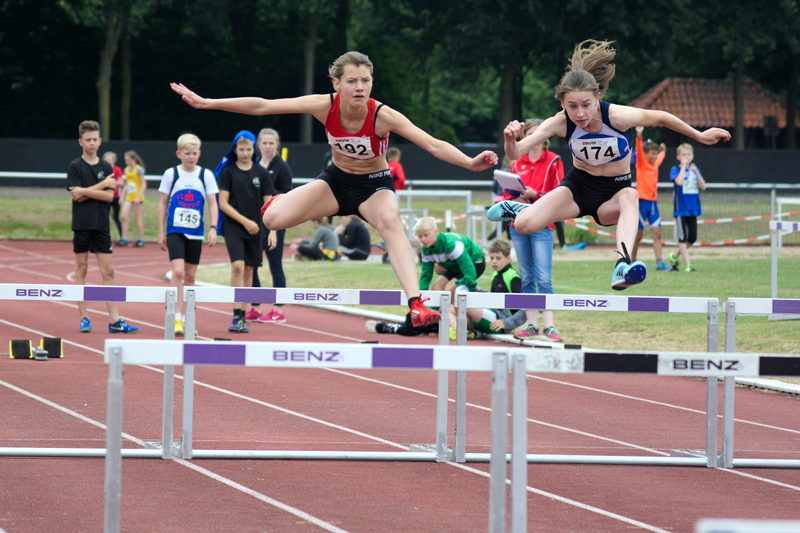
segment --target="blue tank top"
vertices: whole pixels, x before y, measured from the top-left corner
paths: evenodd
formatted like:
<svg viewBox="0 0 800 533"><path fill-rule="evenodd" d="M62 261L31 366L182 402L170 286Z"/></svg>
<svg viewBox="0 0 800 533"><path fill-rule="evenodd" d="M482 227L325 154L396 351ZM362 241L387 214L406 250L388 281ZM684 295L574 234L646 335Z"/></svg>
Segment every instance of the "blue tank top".
<svg viewBox="0 0 800 533"><path fill-rule="evenodd" d="M595 166L624 159L631 153L629 131L623 132L611 127L609 117L609 102L600 101L600 106L602 125L600 133L590 133L579 127L571 120L565 110L567 130L566 137L568 146L574 158L590 165Z"/></svg>

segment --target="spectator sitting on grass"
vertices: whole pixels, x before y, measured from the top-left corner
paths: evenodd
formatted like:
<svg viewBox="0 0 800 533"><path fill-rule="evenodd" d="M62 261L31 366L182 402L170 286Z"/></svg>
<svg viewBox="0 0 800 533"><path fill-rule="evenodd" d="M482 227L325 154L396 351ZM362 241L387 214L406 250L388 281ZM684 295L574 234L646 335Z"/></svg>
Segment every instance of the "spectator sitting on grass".
<svg viewBox="0 0 800 533"><path fill-rule="evenodd" d="M339 250L341 254L352 260L363 261L369 257L371 246L369 232L364 224L355 215L346 215L340 217L340 224L335 231L339 239Z"/></svg>
<svg viewBox="0 0 800 533"><path fill-rule="evenodd" d="M292 253L296 259L321 260L339 260L339 255L338 251L339 245L339 240L336 233L327 223L325 217L321 217L310 220L310 222L315 229L314 237L310 241L306 239L295 239L290 247Z"/></svg>

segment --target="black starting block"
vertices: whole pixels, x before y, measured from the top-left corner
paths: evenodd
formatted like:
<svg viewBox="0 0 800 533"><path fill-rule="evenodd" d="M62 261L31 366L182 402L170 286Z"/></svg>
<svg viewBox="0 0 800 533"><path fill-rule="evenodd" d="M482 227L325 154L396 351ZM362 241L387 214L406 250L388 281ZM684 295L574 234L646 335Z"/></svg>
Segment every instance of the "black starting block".
<svg viewBox="0 0 800 533"><path fill-rule="evenodd" d="M9 352L7 355L12 359L23 359L46 360L50 358L63 358L63 341L61 338L49 337L43 337L39 342L38 346L34 346L31 340L27 339L21 340L13 340L9 341Z"/></svg>

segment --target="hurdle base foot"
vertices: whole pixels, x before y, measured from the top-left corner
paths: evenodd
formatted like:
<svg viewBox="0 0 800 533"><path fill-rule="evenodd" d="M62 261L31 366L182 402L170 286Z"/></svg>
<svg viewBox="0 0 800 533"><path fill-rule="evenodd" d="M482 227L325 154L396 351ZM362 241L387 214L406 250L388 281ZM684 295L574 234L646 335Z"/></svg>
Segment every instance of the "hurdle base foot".
<svg viewBox="0 0 800 533"><path fill-rule="evenodd" d="M706 458L707 456L705 450L694 450L684 449L686 450L678 449L670 449L670 457L699 457Z"/></svg>
<svg viewBox="0 0 800 533"><path fill-rule="evenodd" d="M438 450L436 444L410 444L409 447L409 452L415 452L432 453L437 454ZM437 462L454 461L455 459L455 450L448 448L444 457L437 457Z"/></svg>
<svg viewBox="0 0 800 533"><path fill-rule="evenodd" d="M144 447L148 449L163 449L162 443L159 441L144 441ZM172 457L179 457L181 450L181 441L172 441Z"/></svg>

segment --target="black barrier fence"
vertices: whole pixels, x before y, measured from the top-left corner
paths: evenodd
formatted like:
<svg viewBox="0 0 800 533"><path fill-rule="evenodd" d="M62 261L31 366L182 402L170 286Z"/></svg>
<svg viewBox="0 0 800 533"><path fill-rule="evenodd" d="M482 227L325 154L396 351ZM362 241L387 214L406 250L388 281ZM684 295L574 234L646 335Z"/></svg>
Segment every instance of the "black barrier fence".
<svg viewBox="0 0 800 533"><path fill-rule="evenodd" d="M695 147L695 162L710 182L743 183L800 183L800 150L736 150L718 147L706 148ZM0 171L15 172L65 172L69 162L81 153L76 140L50 139L25 139L1 138L0 143ZM493 178L490 170L474 173L438 160L414 145L397 144L402 151L402 163L409 179L470 180L482 183ZM116 152L121 164L124 150L135 150L144 158L147 174L161 174L165 169L179 163L175 156L176 146L174 141L109 141L104 143L100 151L110 150ZM322 169L329 147L325 143L304 144L287 142L284 146L288 151L288 161L296 177L315 177ZM230 146L228 142L210 141L203 144L200 164L213 169ZM0 185L19 186L60 186L58 180L41 180L31 181L13 177L0 180ZM676 163L674 147L670 147L660 170L660 181L669 182L669 169ZM491 149L502 155L502 146L461 146L462 151L473 156L485 149ZM553 150L564 157L565 151L562 147Z"/></svg>

